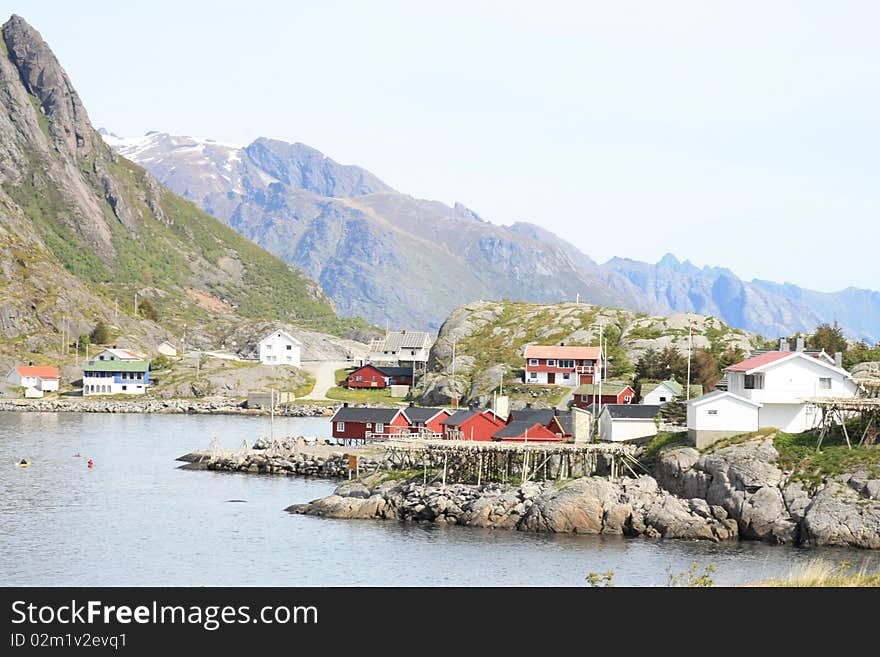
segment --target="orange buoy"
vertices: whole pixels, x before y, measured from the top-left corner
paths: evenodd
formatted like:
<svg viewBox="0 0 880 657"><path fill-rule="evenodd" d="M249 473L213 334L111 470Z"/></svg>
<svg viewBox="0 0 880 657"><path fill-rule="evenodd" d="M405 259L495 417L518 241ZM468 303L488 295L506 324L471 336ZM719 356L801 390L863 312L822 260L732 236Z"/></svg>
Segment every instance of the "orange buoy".
<svg viewBox="0 0 880 657"><path fill-rule="evenodd" d="M87 463L87 467L89 468L93 468L94 467L94 463L92 459L89 459Z"/></svg>

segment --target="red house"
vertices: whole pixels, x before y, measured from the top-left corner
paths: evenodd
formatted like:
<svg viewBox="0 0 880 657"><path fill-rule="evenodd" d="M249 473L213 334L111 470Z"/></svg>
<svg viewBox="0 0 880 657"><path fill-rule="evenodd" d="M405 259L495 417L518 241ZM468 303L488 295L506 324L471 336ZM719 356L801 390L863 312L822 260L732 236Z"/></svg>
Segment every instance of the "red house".
<svg viewBox="0 0 880 657"><path fill-rule="evenodd" d="M423 431L427 431L439 434L443 434L443 428L441 423L453 414L448 410L443 408L417 407L411 404L408 408L403 409L403 412L410 425L410 431L413 433L419 433Z"/></svg>
<svg viewBox="0 0 880 657"><path fill-rule="evenodd" d="M371 364L367 364L351 372L341 385L350 388L385 388L392 385L412 385L412 369L408 367L379 367Z"/></svg>
<svg viewBox="0 0 880 657"><path fill-rule="evenodd" d="M375 408L354 408L345 403L332 418L332 436L343 441L366 441L369 433L369 440L380 440L398 433L409 433L410 429L409 421L400 409Z"/></svg>
<svg viewBox="0 0 880 657"><path fill-rule="evenodd" d="M528 345L525 349L524 383L531 384L576 386L594 381L594 377L598 378L604 357L599 347L550 346Z"/></svg>
<svg viewBox="0 0 880 657"><path fill-rule="evenodd" d="M631 386L625 384L610 382L602 382L601 387L601 401L599 395L599 384L587 384L579 386L574 392L572 400L573 405L583 409L588 409L593 403L610 404L626 404L633 403L635 396L635 392Z"/></svg>
<svg viewBox="0 0 880 657"><path fill-rule="evenodd" d="M499 430L491 436L493 441L534 442L560 442L565 439L561 433L555 433L543 425L537 422L525 421L514 421Z"/></svg>
<svg viewBox="0 0 880 657"><path fill-rule="evenodd" d="M490 441L493 434L505 425L504 421L492 411L464 410L459 410L441 422L445 439L485 441Z"/></svg>

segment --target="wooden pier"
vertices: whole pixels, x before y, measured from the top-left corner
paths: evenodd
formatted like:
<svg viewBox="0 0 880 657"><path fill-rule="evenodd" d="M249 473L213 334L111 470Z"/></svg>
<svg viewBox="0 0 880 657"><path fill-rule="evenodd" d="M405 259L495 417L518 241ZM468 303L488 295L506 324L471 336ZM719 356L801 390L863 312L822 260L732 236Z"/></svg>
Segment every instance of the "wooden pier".
<svg viewBox="0 0 880 657"><path fill-rule="evenodd" d="M627 471L636 477L638 469L643 469L634 456L636 449L633 445L613 443L562 444L558 443L516 443L450 440L389 440L373 445L382 449L395 470L422 470L424 482L428 482L429 469L444 485L447 481L479 484L491 481L505 483L514 479L524 483L531 480L556 480L607 473L612 479Z"/></svg>

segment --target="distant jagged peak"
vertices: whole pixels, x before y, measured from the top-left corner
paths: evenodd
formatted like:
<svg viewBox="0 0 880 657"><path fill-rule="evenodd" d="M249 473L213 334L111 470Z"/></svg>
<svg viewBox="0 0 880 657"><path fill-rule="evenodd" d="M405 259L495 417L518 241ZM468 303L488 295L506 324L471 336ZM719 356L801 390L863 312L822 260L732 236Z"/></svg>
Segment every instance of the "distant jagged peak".
<svg viewBox="0 0 880 657"><path fill-rule="evenodd" d="M456 215L463 218L467 218L484 223L489 223L478 214L460 202L456 201L453 207Z"/></svg>

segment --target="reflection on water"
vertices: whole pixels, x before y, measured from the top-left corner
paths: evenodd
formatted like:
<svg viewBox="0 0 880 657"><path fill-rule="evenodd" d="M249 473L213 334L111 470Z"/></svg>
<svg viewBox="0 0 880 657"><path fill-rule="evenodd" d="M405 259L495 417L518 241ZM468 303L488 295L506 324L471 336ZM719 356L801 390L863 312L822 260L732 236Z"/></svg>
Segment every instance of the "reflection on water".
<svg viewBox="0 0 880 657"><path fill-rule="evenodd" d="M369 521L336 521L286 514L284 507L330 493L333 482L295 478L181 471L175 457L207 446L215 435L227 449L269 433L268 419L244 417L0 412L0 576L4 585L238 585L275 586L336 585L467 586L548 585L583 586L586 573L613 570L618 585L663 585L667 566L680 573L694 563L716 565L715 582L729 584L786 574L798 563L819 556L858 563L873 555L855 550L801 550L749 542L720 544L692 541L660 541L606 537L552 535ZM328 418L276 418L275 435L325 435L330 427ZM21 457L33 462L30 468L17 467ZM85 465L90 457L96 464L92 470Z"/></svg>

